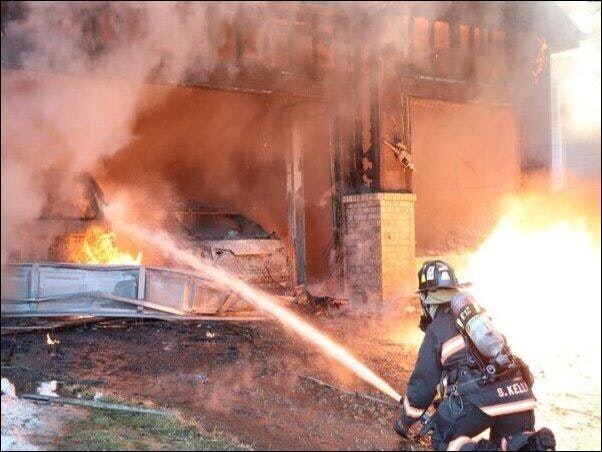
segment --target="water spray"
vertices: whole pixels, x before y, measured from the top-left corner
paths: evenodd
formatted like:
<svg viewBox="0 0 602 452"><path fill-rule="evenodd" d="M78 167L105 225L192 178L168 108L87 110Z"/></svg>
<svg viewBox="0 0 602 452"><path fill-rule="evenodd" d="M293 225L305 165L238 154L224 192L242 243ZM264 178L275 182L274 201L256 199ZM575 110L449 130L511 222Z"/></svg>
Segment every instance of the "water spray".
<svg viewBox="0 0 602 452"><path fill-rule="evenodd" d="M171 236L163 232L158 233L137 225L127 220L120 210L118 204L104 205L104 213L117 229L132 237L136 238L161 251L175 260L192 268L217 283L227 287L252 304L258 309L268 314L312 344L350 370L365 381L395 400L399 401L401 397L393 388L371 370L355 358L350 352L313 326L279 303L275 297L262 290L253 287L231 274L206 262L191 252L181 248Z"/></svg>

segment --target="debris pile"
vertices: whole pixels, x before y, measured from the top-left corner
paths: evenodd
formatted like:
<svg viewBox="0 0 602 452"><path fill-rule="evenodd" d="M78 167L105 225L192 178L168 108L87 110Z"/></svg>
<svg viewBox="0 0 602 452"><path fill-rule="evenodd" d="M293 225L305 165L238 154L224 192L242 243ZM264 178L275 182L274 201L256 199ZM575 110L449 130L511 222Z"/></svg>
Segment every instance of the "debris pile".
<svg viewBox="0 0 602 452"><path fill-rule="evenodd" d="M321 315L334 308L340 308L340 307L348 304L348 300L341 298L337 298L329 296L320 296L314 295L305 289L297 290L297 294L293 300L293 304L299 307L302 312L314 315Z"/></svg>

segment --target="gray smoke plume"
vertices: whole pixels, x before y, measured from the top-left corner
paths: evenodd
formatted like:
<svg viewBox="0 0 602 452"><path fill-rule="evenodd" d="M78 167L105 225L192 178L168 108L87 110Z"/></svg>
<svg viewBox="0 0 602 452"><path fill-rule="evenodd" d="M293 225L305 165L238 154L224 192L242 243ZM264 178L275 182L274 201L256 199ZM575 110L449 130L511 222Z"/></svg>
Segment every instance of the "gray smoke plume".
<svg viewBox="0 0 602 452"><path fill-rule="evenodd" d="M132 140L132 122L136 114L149 106L141 94L143 82L157 79L168 82L182 80L192 64L203 62L203 67L211 68L212 58L203 47L207 41L206 5L168 2L26 2L19 5L21 11L14 20L3 22L3 40L9 38L18 52L6 52L3 41L2 101L2 263L16 243L17 234L29 220L37 219L48 200L47 186L52 185L52 202L73 196L73 177L82 171L91 171L101 158L109 156Z"/></svg>

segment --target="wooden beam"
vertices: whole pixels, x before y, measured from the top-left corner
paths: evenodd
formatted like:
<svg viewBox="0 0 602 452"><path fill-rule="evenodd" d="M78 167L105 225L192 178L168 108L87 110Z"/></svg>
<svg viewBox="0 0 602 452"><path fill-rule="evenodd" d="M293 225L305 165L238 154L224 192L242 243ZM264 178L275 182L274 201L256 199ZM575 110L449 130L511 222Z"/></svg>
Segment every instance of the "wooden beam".
<svg viewBox="0 0 602 452"><path fill-rule="evenodd" d="M1 335L14 334L22 334L39 331L53 330L63 328L90 323L95 323L107 320L103 317L81 317L83 318L78 318L62 321L51 322L39 325L19 326L1 326Z"/></svg>
<svg viewBox="0 0 602 452"><path fill-rule="evenodd" d="M380 96L381 80L380 67L377 47L374 45L369 48L369 94L370 98L369 102L370 118L370 149L369 154L373 165L372 169L373 181L371 187L371 191L376 192L380 191L381 187L381 148L380 131L381 127L380 116Z"/></svg>
<svg viewBox="0 0 602 452"><path fill-rule="evenodd" d="M305 212L303 182L302 157L302 141L300 119L296 117L295 109L288 109L288 121L290 133L286 151L287 161L287 211L289 231L291 235L294 251L294 268L295 286L306 285L306 249L305 226Z"/></svg>

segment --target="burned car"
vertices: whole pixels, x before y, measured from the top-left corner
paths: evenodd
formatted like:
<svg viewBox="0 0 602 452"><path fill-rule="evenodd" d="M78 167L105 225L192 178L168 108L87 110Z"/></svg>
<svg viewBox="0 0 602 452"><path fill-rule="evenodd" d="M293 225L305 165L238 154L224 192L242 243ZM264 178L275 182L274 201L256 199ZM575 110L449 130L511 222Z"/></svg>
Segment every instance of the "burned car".
<svg viewBox="0 0 602 452"><path fill-rule="evenodd" d="M249 283L275 294L289 294L292 287L292 269L285 244L272 233L268 233L258 224L240 214L198 209L173 211L171 228L176 231L179 238L192 250L201 257L219 267L225 269ZM105 249L98 249L99 242L108 241L107 246L112 246L114 237L102 219L84 219L77 222L79 227L66 233L58 234L51 243L45 260L52 262L72 262L99 264L108 263L102 258L109 252ZM126 253L122 247L118 253L115 246L112 263L119 264L146 264L177 268L180 264L146 249L143 253L137 252Z"/></svg>
<svg viewBox="0 0 602 452"><path fill-rule="evenodd" d="M113 231L110 224L103 215L104 193L91 175L83 173L70 178L66 193L55 190L47 201L39 218L23 231L17 253L10 257L9 262L57 262L102 265L149 265L161 267L180 268L181 264L170 259ZM252 285L278 295L289 294L292 288L292 266L285 244L273 233L268 233L257 223L239 213L220 210L194 202L190 202L170 211L164 220L167 228L192 251L213 264L227 270Z"/></svg>
<svg viewBox="0 0 602 452"><path fill-rule="evenodd" d="M275 233L268 233L258 224L240 214L200 208L192 208L174 213L178 222L184 230L193 248L199 252L202 257L227 270L253 285L273 293L282 294L290 292L292 285L292 266L284 243L276 237Z"/></svg>

